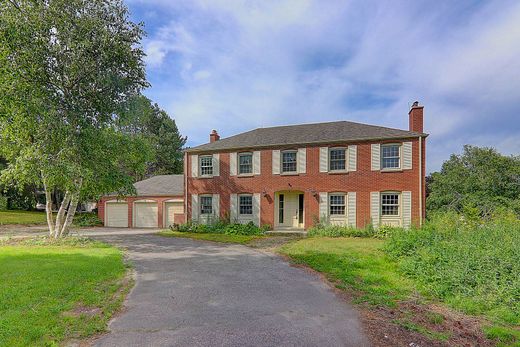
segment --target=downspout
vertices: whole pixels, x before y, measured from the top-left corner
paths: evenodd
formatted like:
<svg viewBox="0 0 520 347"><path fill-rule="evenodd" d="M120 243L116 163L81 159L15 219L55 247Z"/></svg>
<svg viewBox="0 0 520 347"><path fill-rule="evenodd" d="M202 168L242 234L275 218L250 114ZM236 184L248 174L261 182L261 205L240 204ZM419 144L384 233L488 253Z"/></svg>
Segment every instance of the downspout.
<svg viewBox="0 0 520 347"><path fill-rule="evenodd" d="M423 206L422 208L423 202L423 198L422 187L423 183L422 172L422 136L419 136L419 208L420 212L419 217L419 224L421 227L423 220Z"/></svg>

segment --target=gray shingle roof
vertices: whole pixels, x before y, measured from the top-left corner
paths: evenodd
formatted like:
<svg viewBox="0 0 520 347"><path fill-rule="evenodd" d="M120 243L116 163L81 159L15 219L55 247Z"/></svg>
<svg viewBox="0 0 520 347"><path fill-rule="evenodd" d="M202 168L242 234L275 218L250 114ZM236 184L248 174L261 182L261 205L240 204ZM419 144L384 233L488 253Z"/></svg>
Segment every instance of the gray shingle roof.
<svg viewBox="0 0 520 347"><path fill-rule="evenodd" d="M422 136L428 136L425 134L403 130L346 121L330 122L261 128L224 138L214 142L201 145L187 149L187 152L225 150L245 148L264 147L303 144L311 144L358 141L377 139L391 139L406 138Z"/></svg>
<svg viewBox="0 0 520 347"><path fill-rule="evenodd" d="M159 175L134 183L134 188L135 186L137 192L137 196L180 196L184 195L184 175Z"/></svg>

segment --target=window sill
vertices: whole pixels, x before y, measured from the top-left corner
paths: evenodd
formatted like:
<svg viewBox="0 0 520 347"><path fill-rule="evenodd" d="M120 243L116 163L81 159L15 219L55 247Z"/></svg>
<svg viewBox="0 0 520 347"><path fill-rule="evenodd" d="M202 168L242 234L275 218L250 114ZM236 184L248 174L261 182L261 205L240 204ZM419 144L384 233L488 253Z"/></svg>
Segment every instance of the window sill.
<svg viewBox="0 0 520 347"><path fill-rule="evenodd" d="M284 172L279 174L282 176L297 176L300 174L297 172Z"/></svg>
<svg viewBox="0 0 520 347"><path fill-rule="evenodd" d="M328 174L346 174L350 172L347 170L334 170L332 171L328 171Z"/></svg>
<svg viewBox="0 0 520 347"><path fill-rule="evenodd" d="M210 179L215 177L217 176L210 175L212 176L208 175L206 175L202 176L192 177L193 178L208 179Z"/></svg>
<svg viewBox="0 0 520 347"><path fill-rule="evenodd" d="M384 172L401 172L404 170L400 168L384 168L386 169L382 169L379 171Z"/></svg>
<svg viewBox="0 0 520 347"><path fill-rule="evenodd" d="M248 177L252 177L255 175L251 173L252 174L238 174L237 177L241 178Z"/></svg>

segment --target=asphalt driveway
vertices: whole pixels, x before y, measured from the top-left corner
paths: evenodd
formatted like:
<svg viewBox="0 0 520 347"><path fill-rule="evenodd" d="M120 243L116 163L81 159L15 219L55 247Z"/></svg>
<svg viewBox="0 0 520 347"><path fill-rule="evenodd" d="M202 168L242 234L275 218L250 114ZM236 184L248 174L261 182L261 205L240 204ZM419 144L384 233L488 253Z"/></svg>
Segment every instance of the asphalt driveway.
<svg viewBox="0 0 520 347"><path fill-rule="evenodd" d="M95 341L94 346L367 346L368 342L362 331L355 310L340 299L316 276L302 269L293 267L279 257L265 253L244 246L222 244L178 238L169 238L148 234L131 234L127 235L104 235L95 237L127 249L129 257L136 271L136 285L127 298L126 309L109 324L110 333Z"/></svg>

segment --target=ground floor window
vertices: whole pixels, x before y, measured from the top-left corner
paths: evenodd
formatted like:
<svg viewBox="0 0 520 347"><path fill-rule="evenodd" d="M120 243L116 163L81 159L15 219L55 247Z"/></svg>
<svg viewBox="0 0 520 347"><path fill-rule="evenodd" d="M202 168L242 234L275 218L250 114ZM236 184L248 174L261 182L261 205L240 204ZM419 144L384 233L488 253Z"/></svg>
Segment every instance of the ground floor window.
<svg viewBox="0 0 520 347"><path fill-rule="evenodd" d="M345 215L346 206L345 205L345 194L330 194L329 197L329 213L331 216L334 215Z"/></svg>
<svg viewBox="0 0 520 347"><path fill-rule="evenodd" d="M252 195L240 195L239 198L239 214L242 215L252 215L253 213L253 206Z"/></svg>
<svg viewBox="0 0 520 347"><path fill-rule="evenodd" d="M203 215L213 214L212 201L212 196L201 196L200 199L200 213Z"/></svg>
<svg viewBox="0 0 520 347"><path fill-rule="evenodd" d="M382 216L398 216L399 214L399 194L397 193L382 193L381 196L381 212Z"/></svg>

